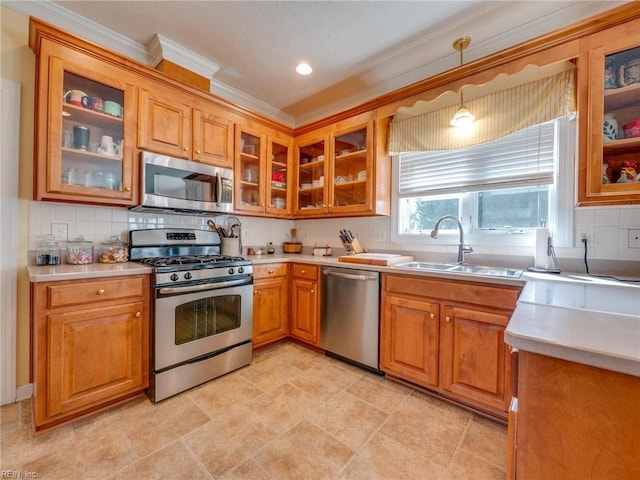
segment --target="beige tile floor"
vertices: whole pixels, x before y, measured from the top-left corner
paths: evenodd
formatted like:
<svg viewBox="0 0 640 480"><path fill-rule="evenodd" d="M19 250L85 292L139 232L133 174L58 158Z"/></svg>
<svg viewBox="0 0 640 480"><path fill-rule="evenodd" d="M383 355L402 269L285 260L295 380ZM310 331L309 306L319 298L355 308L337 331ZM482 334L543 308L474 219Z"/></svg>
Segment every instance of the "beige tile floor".
<svg viewBox="0 0 640 480"><path fill-rule="evenodd" d="M145 398L136 399L109 411L56 429L35 438L30 433L30 407L28 401L1 407L0 468L4 476L14 471L26 478L29 473L36 473L38 479L278 479L421 479L505 479L506 430L504 426L359 369L291 343L283 343L256 354L252 365L154 405Z"/></svg>

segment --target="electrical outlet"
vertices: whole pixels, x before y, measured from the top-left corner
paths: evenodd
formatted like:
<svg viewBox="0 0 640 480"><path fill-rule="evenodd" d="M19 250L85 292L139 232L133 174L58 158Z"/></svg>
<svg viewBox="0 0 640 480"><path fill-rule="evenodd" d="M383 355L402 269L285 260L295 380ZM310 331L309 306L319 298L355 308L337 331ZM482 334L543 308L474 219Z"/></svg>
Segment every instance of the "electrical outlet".
<svg viewBox="0 0 640 480"><path fill-rule="evenodd" d="M382 242L384 242L386 239L386 230L382 229L377 229L374 234L375 238L375 241Z"/></svg>
<svg viewBox="0 0 640 480"><path fill-rule="evenodd" d="M575 229L575 246L582 247L582 240L583 238L587 240L588 244L592 244L594 240L593 239L593 227L580 227Z"/></svg>
<svg viewBox="0 0 640 480"><path fill-rule="evenodd" d="M640 229L629 229L628 234L628 247L631 248L640 248Z"/></svg>
<svg viewBox="0 0 640 480"><path fill-rule="evenodd" d="M56 241L68 241L68 225L61 223L51 223L51 233Z"/></svg>

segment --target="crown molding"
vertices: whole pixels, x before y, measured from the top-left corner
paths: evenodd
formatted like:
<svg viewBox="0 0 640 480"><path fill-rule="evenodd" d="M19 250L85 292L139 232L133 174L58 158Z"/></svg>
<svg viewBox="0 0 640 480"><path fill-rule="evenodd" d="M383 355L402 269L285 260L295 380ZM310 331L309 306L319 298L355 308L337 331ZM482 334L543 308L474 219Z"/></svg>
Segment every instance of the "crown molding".
<svg viewBox="0 0 640 480"><path fill-rule="evenodd" d="M148 50L145 46L75 13L58 5L49 0L25 1L10 1L2 1L2 5L19 13L37 18L84 39L108 48L142 63L149 64Z"/></svg>
<svg viewBox="0 0 640 480"><path fill-rule="evenodd" d="M224 99L267 117L268 118L291 128L295 127L296 120L293 116L282 111L252 96L248 95L241 91L233 88L224 83L212 79L210 83L210 89L211 93Z"/></svg>
<svg viewBox="0 0 640 480"><path fill-rule="evenodd" d="M151 65L155 67L164 59L168 60L175 64L179 65L199 75L208 79L212 79L216 72L220 69L219 65L185 48L161 34L156 33L148 44L148 52Z"/></svg>

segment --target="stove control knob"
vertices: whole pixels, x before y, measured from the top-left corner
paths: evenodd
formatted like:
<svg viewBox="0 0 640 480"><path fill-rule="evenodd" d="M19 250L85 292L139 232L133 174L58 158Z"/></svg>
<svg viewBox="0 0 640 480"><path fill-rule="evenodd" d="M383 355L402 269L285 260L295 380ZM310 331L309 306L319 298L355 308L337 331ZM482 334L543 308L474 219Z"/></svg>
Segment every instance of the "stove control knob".
<svg viewBox="0 0 640 480"><path fill-rule="evenodd" d="M239 267L238 269L238 273L241 274L245 273L244 272L244 268L243 267Z"/></svg>
<svg viewBox="0 0 640 480"><path fill-rule="evenodd" d="M192 278L192 274L189 272L188 272L184 274L184 278L187 280L190 280Z"/></svg>
<svg viewBox="0 0 640 480"><path fill-rule="evenodd" d="M173 281L177 281L179 278L178 274L174 273L170 276L170 279Z"/></svg>
<svg viewBox="0 0 640 480"><path fill-rule="evenodd" d="M228 273L230 274L228 275L233 275L235 272L234 268L229 268Z"/></svg>

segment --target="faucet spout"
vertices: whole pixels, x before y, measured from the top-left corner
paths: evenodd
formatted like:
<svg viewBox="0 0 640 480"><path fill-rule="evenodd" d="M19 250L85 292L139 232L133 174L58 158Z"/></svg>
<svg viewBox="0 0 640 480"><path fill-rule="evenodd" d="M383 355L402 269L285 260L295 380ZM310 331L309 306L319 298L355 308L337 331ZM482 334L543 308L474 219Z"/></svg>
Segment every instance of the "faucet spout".
<svg viewBox="0 0 640 480"><path fill-rule="evenodd" d="M465 263L465 253L469 253L473 252L473 248L464 246L464 233L463 228L460 222L456 217L449 215L444 215L437 220L433 230L431 232L430 236L434 239L438 237L438 233L441 223L446 220L450 220L454 222L457 226L459 231L459 240L458 259L458 263Z"/></svg>

